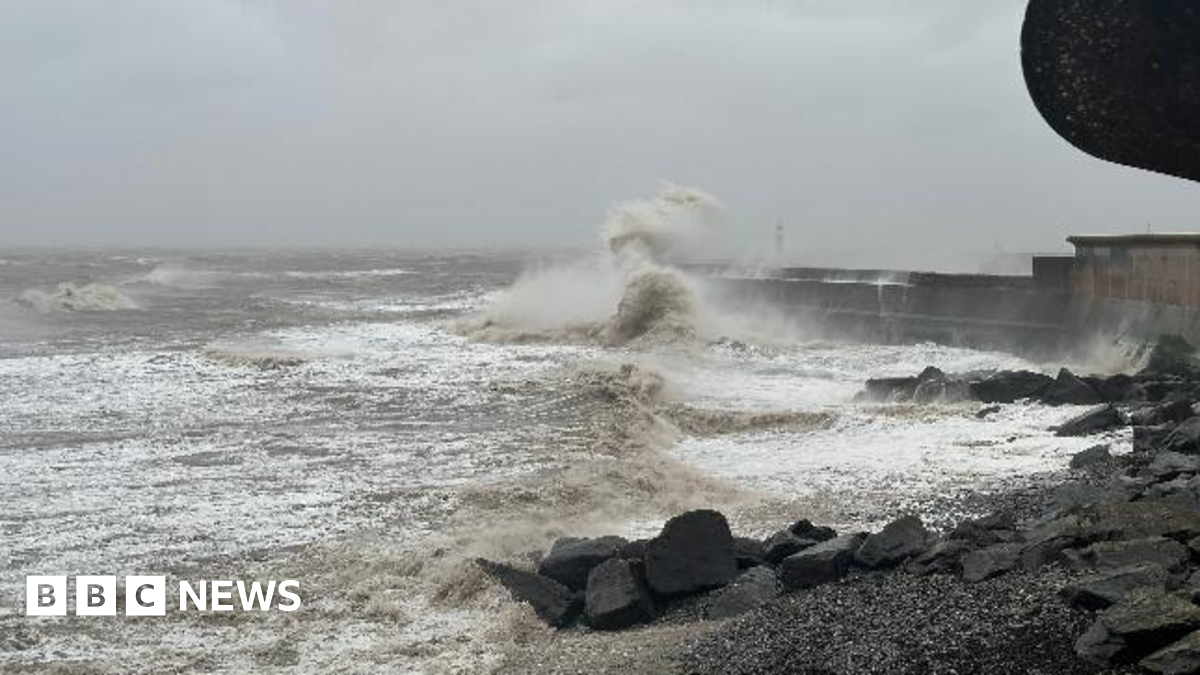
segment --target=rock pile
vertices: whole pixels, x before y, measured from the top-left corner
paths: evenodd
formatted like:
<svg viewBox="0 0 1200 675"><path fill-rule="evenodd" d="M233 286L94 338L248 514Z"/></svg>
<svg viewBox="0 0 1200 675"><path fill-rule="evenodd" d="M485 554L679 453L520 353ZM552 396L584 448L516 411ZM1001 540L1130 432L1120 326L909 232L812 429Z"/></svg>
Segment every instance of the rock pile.
<svg viewBox="0 0 1200 675"><path fill-rule="evenodd" d="M1042 513L1020 519L1003 512L964 522L944 533L931 532L915 515L899 518L875 533L840 533L802 519L761 540L733 536L725 516L715 511L692 511L670 519L656 538L632 542L616 537L559 540L533 572L480 559L482 568L551 626L568 627L580 619L596 630L616 630L649 623L681 599L698 598L709 619L727 619L772 603L782 593L803 593L852 575L881 578L899 574L910 580L955 574L969 585L1020 571L1018 579L1056 570L1070 580L1060 590L1062 602L1091 624L1073 646L1079 658L1103 667L1136 667L1157 673L1200 673L1200 418L1194 407L1200 396L1200 375L1162 354L1150 367L1133 376L1079 377L1063 369L1056 378L1021 371L955 378L930 367L916 377L870 381L864 395L878 400L911 401L969 397L996 406L1030 398L1047 404L1098 405L1057 429L1060 435L1087 435L1119 425L1133 426L1134 451L1116 458L1102 444L1073 457L1070 468L1080 480L1059 486Z"/></svg>
<svg viewBox="0 0 1200 675"><path fill-rule="evenodd" d="M892 570L925 553L938 539L914 516L898 519L876 534L858 533L840 535L832 529L801 520L761 541L734 537L725 517L714 510L687 511L667 521L658 537L645 541L627 541L618 537L558 540L540 562L536 573L508 565L480 559L478 563L487 574L510 591L515 599L529 603L546 624L560 628L570 626L580 617L591 629L616 630L652 622L671 602L706 594L706 616L715 619L729 618L757 608L785 591L807 589L843 578L853 570Z"/></svg>

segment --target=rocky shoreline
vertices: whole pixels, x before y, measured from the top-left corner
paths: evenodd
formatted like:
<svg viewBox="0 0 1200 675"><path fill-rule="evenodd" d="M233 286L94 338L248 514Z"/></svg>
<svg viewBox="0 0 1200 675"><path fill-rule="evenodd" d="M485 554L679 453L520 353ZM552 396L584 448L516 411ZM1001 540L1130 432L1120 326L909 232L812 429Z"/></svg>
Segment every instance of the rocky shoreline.
<svg viewBox="0 0 1200 675"><path fill-rule="evenodd" d="M535 570L480 559L484 571L556 629L580 625L596 631L619 631L664 621L703 622L710 628L678 640L650 669L656 672L707 673L1200 673L1200 381L1187 344L1165 339L1153 350L1146 368L1133 376L1079 377L1064 369L1054 378L1030 371L949 375L931 368L914 377L870 381L862 397L887 401L975 400L981 404L980 415L1016 401L1095 406L1055 430L1060 435L1085 436L1123 426L1133 427L1133 453L1114 458L1102 444L1080 453L1071 461L1072 479L1011 501L999 497L993 514L935 533L915 516L900 517L877 532L840 533L801 519L763 540L735 537L722 513L698 510L673 517L653 540L627 541L618 537L561 540L537 560Z"/></svg>

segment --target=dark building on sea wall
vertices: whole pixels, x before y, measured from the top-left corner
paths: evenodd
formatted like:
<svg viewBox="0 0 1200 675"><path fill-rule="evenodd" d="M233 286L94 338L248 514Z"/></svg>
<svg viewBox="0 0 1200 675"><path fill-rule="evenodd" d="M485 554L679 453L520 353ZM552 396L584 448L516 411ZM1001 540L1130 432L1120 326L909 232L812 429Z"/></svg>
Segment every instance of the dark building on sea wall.
<svg viewBox="0 0 1200 675"><path fill-rule="evenodd" d="M1200 309L1200 234L1139 234L1110 236L1073 236L1067 240L1077 248L1069 276L1071 294L1080 298L1101 298L1140 301Z"/></svg>

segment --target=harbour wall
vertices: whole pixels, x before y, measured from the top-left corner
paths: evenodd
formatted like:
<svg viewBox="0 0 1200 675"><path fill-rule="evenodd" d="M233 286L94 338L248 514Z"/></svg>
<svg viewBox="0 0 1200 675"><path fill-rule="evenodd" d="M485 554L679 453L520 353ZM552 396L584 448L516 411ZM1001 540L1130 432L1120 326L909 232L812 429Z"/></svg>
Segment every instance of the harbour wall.
<svg viewBox="0 0 1200 675"><path fill-rule="evenodd" d="M1069 266L1061 261L1036 262L1032 276L970 275L817 268L778 269L753 274L708 268L704 275L723 297L736 304L760 303L777 307L811 329L818 338L852 339L866 342L892 344L928 342L973 348L1005 351L1036 359L1065 359L1096 348L1114 347L1128 352L1165 334L1180 335L1194 344L1200 344L1200 311L1189 307L1159 302L1086 296L1072 291Z"/></svg>

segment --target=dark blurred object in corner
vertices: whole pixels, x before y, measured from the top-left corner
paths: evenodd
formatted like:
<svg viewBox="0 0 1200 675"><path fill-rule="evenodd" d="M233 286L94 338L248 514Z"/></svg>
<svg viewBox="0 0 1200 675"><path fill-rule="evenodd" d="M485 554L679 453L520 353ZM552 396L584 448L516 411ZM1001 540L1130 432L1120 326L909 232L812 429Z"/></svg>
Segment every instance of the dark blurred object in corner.
<svg viewBox="0 0 1200 675"><path fill-rule="evenodd" d="M1030 0L1022 36L1022 60L1027 86L1037 108L1055 131L1078 148L1101 159L1184 178L1200 181L1200 3L1195 0Z"/></svg>

